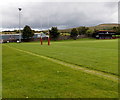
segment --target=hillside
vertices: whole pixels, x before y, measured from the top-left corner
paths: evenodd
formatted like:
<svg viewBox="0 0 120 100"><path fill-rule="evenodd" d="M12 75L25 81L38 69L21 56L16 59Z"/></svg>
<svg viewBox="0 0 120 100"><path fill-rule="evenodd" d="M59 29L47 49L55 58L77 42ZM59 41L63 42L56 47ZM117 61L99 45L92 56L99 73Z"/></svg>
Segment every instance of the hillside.
<svg viewBox="0 0 120 100"><path fill-rule="evenodd" d="M102 24L95 26L89 27L87 28L94 30L92 29L103 30L110 30L114 27L118 27L118 24L113 24L109 23L111 24ZM72 28L68 28L70 29L64 29L58 31L60 32L70 32ZM78 28L80 27L75 27Z"/></svg>
<svg viewBox="0 0 120 100"><path fill-rule="evenodd" d="M101 24L96 26L90 27L88 28L93 29L102 30L100 29L106 30L110 30L114 27L118 27L118 24Z"/></svg>
<svg viewBox="0 0 120 100"><path fill-rule="evenodd" d="M97 29L97 30L112 30L113 29L113 27L118 27L118 25L120 25L120 24L116 24L114 23L114 24L109 23L109 24L100 24L101 25L91 26L91 27L88 27L89 29L94 30L94 29ZM68 28L68 29L59 29L59 31L60 33L68 33L71 32L71 30L72 28ZM16 32L14 32L12 31L12 32L2 32L2 33L0 33L0 34L15 34ZM44 32L47 32L48 30L44 30ZM36 31L38 34L40 31ZM78 29L79 27L74 27ZM81 27L81 26L80 26Z"/></svg>

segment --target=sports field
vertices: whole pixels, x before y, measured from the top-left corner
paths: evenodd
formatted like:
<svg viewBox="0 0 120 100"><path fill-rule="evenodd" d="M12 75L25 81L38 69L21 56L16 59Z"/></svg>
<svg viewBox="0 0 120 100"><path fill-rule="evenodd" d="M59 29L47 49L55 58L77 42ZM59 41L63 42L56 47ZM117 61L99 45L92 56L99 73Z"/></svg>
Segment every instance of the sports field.
<svg viewBox="0 0 120 100"><path fill-rule="evenodd" d="M51 46L48 46L46 42L41 46L39 42L25 43L13 43L3 44L2 51L3 51L2 55L3 59L2 67L3 71L3 98L117 98L118 96L118 44L118 40L96 40L90 39L84 40L80 39L82 40L66 41L61 41L51 42Z"/></svg>

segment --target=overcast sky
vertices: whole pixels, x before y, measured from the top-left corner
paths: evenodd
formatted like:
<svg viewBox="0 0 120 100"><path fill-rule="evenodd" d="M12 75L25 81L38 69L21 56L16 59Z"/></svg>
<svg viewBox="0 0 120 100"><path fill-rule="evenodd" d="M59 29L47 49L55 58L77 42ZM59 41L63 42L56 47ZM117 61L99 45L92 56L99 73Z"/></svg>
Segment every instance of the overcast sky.
<svg viewBox="0 0 120 100"><path fill-rule="evenodd" d="M18 29L19 25L19 12L18 8L20 7L22 8L21 15L21 27L22 29L25 25L29 25L31 28L40 30L43 29L47 29L53 26L57 26L60 29L64 28L68 28L82 26L93 26L104 23L118 23L118 2L62 2L64 1L60 2L38 2L39 1L33 2L30 0L32 2L5 2L1 5L1 11L0 9L2 20L1 18L0 23L2 23L2 25L0 28L5 29Z"/></svg>

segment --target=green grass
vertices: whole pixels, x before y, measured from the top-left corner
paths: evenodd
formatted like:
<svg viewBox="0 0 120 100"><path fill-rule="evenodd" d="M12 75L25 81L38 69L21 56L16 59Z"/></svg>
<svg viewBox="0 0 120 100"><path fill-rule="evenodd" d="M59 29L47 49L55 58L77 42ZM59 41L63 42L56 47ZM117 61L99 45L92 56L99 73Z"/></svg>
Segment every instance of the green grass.
<svg viewBox="0 0 120 100"><path fill-rule="evenodd" d="M85 73L79 70L75 70L65 66L60 65L45 59L15 50L3 45L3 98L27 98L25 97L34 98L117 98L118 96L118 83L113 81L107 80L101 77L97 77L97 76ZM56 42L52 42L50 46L44 45L40 46L40 43L26 43L16 44L18 43L4 44L6 45L24 50L32 52L38 54L51 57L57 59L67 62L79 65L83 67L86 67L102 71L109 72L114 74L118 74L117 71L117 51L118 53L117 46L117 40L99 40L93 41L95 40L89 40L83 41L77 40L79 41L70 41Z"/></svg>
<svg viewBox="0 0 120 100"><path fill-rule="evenodd" d="M52 42L50 46L47 46L47 44L41 46L40 43L23 43L19 44L13 43L15 44L9 44L9 45L20 49L25 50L36 53L42 55L47 56L67 62L74 64L81 65L79 66L85 67L102 71L107 72L109 73L118 75L118 40L97 40L81 39L83 40L71 41L66 41Z"/></svg>

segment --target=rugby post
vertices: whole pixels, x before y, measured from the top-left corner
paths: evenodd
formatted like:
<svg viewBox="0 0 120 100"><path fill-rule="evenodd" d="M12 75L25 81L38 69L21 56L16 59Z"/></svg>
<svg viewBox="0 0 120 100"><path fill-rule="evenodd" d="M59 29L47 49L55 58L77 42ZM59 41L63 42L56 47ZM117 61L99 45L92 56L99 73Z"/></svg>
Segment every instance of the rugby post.
<svg viewBox="0 0 120 100"><path fill-rule="evenodd" d="M42 46L43 44L42 37L42 33L40 36L40 42Z"/></svg>
<svg viewBox="0 0 120 100"><path fill-rule="evenodd" d="M50 39L48 35L48 45L50 45Z"/></svg>
<svg viewBox="0 0 120 100"><path fill-rule="evenodd" d="M48 45L50 45L50 40L49 33L49 29L48 31Z"/></svg>
<svg viewBox="0 0 120 100"><path fill-rule="evenodd" d="M39 34L38 36L40 39L40 44L43 45L43 38L45 38L46 36L48 43L49 46L50 44L50 39L49 35L46 35L43 33Z"/></svg>

